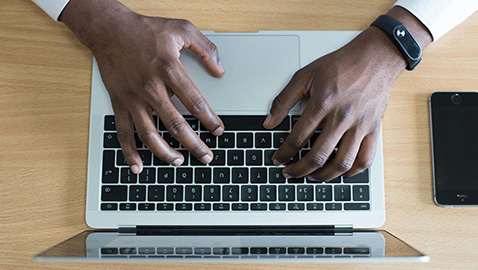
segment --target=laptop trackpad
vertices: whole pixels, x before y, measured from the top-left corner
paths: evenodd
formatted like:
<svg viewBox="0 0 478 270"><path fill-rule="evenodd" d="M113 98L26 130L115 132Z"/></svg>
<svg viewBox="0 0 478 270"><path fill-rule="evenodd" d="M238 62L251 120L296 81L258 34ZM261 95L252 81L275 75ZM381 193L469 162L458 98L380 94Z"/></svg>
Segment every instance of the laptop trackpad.
<svg viewBox="0 0 478 270"><path fill-rule="evenodd" d="M205 68L200 59L188 50L182 50L180 59L188 74L217 114L267 114L273 99L284 87L289 81L294 73L300 68L299 51L299 37L292 35L288 36L246 35L237 34L235 35L210 35L206 36L217 46L222 64L226 72L223 77L217 78L211 75ZM182 113L188 113L175 97L174 101ZM295 106L292 111L298 111L301 106Z"/></svg>

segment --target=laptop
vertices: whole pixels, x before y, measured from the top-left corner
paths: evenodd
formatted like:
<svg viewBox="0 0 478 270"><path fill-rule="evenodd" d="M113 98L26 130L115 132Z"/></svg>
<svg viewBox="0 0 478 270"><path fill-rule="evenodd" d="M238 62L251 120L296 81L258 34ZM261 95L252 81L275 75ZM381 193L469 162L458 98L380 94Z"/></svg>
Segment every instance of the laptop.
<svg viewBox="0 0 478 270"><path fill-rule="evenodd" d="M176 167L158 160L137 138L138 153L142 157L144 168L140 175L132 174L125 161L116 136L114 117L109 98L95 60L93 66L86 213L87 224L96 231L86 231L35 258L42 260L80 258L110 260L121 259L166 261L189 259L201 261L229 259L242 261L262 259L309 260L323 259L343 262L361 260L427 261L428 257L415 250L384 231L362 230L381 227L385 221L382 137L379 137L377 152L373 165L362 173L352 177L341 176L326 183L310 182L304 178L283 178L280 167L272 165L271 156L285 139L306 106L306 101L300 101L281 124L273 130L265 130L261 125L269 111L273 99L284 87L296 71L318 58L339 48L355 37L360 32L338 31L262 31L254 33L219 33L205 30L205 35L217 46L226 75L220 78L212 77L204 67L199 58L187 50L182 50L180 59L188 74L225 125L225 133L219 137L211 136L177 99L173 98L175 105L198 135L213 150L214 160L208 165L202 164L171 136L158 117L153 116L158 131L171 147L178 149L185 157L184 164ZM304 148L288 163L295 162L307 153L314 141L320 134L319 128ZM84 249L83 256L70 256L57 251L71 251L70 245ZM385 252L386 241L397 241L402 244L386 244L400 249L396 252Z"/></svg>

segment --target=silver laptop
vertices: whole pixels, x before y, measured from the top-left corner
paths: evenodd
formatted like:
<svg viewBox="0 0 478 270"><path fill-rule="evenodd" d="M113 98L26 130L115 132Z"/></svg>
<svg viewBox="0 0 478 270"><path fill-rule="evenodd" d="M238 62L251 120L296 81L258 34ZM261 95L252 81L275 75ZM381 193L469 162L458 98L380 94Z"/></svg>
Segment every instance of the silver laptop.
<svg viewBox="0 0 478 270"><path fill-rule="evenodd" d="M115 238L118 234L109 232L83 233L76 238L86 239L96 258L126 257L139 258L139 247L151 247L153 243L139 244L133 241L161 242L162 246L148 249L148 256L166 257L160 251L166 252L171 258L185 257L178 248L183 247L191 257L195 248L209 247L211 257L215 247L229 250L225 256L237 256L231 250L245 245L249 251L243 256L266 256L277 257L271 247L278 247L282 255L297 255L281 252L292 247L309 248L320 248L312 243L321 237L327 242L313 258L322 256L342 258L365 257L383 253L384 237L381 232L359 232L353 230L382 227L385 219L382 138L379 138L376 157L372 167L353 177L339 177L327 183L308 182L305 178L285 178L280 174L281 168L273 165L269 158L284 140L305 107L305 101L301 101L290 111L290 115L275 130L265 130L261 125L269 111L272 100L284 87L296 71L318 58L341 47L356 36L359 32L262 31L255 33L225 33L203 32L218 48L226 74L223 78L211 77L198 58L186 50L181 53L181 60L188 74L225 125L224 136L212 137L176 98L174 102L187 121L214 153L213 163L202 165L171 137L158 118L154 117L158 131L169 144L185 155L185 163L177 167L165 163L158 159L138 140L137 147L144 164L144 171L138 176L131 173L124 159L116 137L114 117L108 94L102 81L95 60L93 67L86 216L87 225L95 229L115 229L121 234L141 236L149 234L150 238ZM296 238L288 235L286 243L263 236L265 235L288 234L310 234L311 238ZM366 244L358 245L349 239L361 238L364 233L371 237L370 243L381 243L375 249ZM309 143L289 162L294 162L307 152L320 131L318 130ZM331 235L344 235L351 236L345 242L329 243ZM404 258L423 261L428 257L414 251ZM191 242L191 237L178 238L166 235L198 234L202 234ZM246 240L238 235L262 234ZM248 244L232 244L240 238ZM297 245L303 241L310 246ZM152 241L157 237L162 241Z"/></svg>

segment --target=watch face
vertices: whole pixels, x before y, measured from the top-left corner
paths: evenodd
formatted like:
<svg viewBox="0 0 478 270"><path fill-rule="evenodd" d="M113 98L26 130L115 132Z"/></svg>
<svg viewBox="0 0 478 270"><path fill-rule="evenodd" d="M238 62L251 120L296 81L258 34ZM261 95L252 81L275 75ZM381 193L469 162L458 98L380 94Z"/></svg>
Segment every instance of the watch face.
<svg viewBox="0 0 478 270"><path fill-rule="evenodd" d="M404 52L408 55L410 59L416 61L420 59L421 57L421 49L418 43L417 42L410 33L405 26L401 25L397 25L392 32L396 41L397 41L404 50Z"/></svg>

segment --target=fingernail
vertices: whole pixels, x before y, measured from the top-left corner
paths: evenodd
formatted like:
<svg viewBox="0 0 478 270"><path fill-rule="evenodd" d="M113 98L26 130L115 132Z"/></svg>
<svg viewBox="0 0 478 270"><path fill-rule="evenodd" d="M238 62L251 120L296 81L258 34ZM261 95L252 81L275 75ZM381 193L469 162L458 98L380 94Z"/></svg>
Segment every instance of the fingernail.
<svg viewBox="0 0 478 270"><path fill-rule="evenodd" d="M271 116L270 112L264 121L263 125L269 125L271 121L272 116Z"/></svg>
<svg viewBox="0 0 478 270"><path fill-rule="evenodd" d="M220 62L218 62L218 66L221 72L224 73L225 71L223 67Z"/></svg>
<svg viewBox="0 0 478 270"><path fill-rule="evenodd" d="M306 176L306 179L310 181L317 181L319 180L312 178L314 177L308 176Z"/></svg>
<svg viewBox="0 0 478 270"><path fill-rule="evenodd" d="M211 162L213 158L212 155L207 154L203 156L199 159L202 163L207 164Z"/></svg>
<svg viewBox="0 0 478 270"><path fill-rule="evenodd" d="M130 168L133 173L135 174L139 174L140 172L139 166L135 165L132 165Z"/></svg>
<svg viewBox="0 0 478 270"><path fill-rule="evenodd" d="M222 134L224 131L225 130L221 127L219 127L213 131L212 134L216 136L218 136L222 135Z"/></svg>
<svg viewBox="0 0 478 270"><path fill-rule="evenodd" d="M277 160L278 159L273 159L273 163L275 166L279 166L283 164L283 163Z"/></svg>
<svg viewBox="0 0 478 270"><path fill-rule="evenodd" d="M290 178L292 177L288 174L283 172L282 175L283 173L284 178Z"/></svg>
<svg viewBox="0 0 478 270"><path fill-rule="evenodd" d="M171 164L175 166L180 166L183 162L183 158L179 157L178 158L174 160Z"/></svg>

